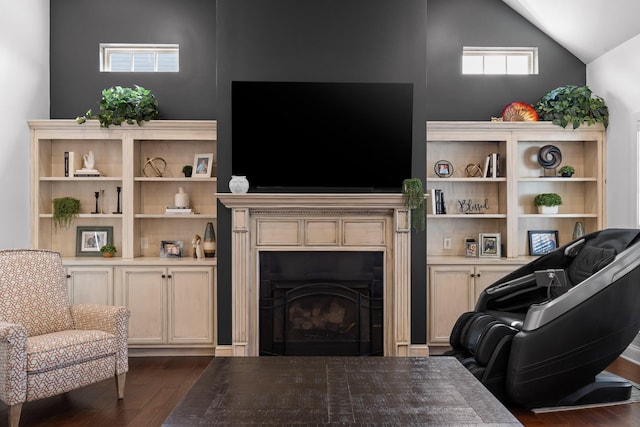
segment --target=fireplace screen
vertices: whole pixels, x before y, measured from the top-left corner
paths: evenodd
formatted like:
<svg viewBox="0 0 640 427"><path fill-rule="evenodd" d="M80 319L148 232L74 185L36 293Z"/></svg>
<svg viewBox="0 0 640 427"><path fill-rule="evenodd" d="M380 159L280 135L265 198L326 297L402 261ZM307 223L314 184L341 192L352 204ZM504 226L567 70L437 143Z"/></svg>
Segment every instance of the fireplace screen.
<svg viewBox="0 0 640 427"><path fill-rule="evenodd" d="M381 253L371 252L325 253L270 252L261 257L260 304L260 355L382 355L383 329L382 282ZM335 257L340 258L338 262L330 262ZM293 264L294 268L280 267ZM300 273L301 266L305 273Z"/></svg>

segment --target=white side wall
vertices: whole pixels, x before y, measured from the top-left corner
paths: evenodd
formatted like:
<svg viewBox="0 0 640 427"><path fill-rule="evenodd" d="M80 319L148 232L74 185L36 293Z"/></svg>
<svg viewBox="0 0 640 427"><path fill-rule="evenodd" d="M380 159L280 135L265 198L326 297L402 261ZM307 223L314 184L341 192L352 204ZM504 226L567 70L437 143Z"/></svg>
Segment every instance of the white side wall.
<svg viewBox="0 0 640 427"><path fill-rule="evenodd" d="M0 201L2 205L0 213L0 249L29 247L30 232L29 221L29 201L30 195L29 166L30 152L29 147L30 137L27 119L49 119L49 33L50 17L49 0L0 0L0 84L0 130Z"/></svg>
<svg viewBox="0 0 640 427"><path fill-rule="evenodd" d="M607 227L638 228L638 183L639 177L637 127L636 122L640 117L640 43L640 36L636 36L613 50L603 55L587 65L587 83L596 95L603 97L609 109L610 121L607 133ZM622 355L640 364L640 334Z"/></svg>

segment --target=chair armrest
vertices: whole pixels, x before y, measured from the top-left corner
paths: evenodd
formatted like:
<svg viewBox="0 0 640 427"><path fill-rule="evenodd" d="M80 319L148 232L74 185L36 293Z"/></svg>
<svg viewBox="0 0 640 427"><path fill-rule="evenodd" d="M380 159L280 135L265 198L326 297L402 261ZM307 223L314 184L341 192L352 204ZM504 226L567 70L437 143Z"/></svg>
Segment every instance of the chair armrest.
<svg viewBox="0 0 640 427"><path fill-rule="evenodd" d="M123 306L115 306L95 304L77 304L70 307L71 315L76 329L87 330L100 330L114 334L117 340L118 350L117 374L128 372L128 321L130 317L130 309Z"/></svg>
<svg viewBox="0 0 640 427"><path fill-rule="evenodd" d="M130 310L126 307L95 304L78 304L70 307L71 315L76 329L87 330L101 330L116 335L124 329L126 337L126 331L130 314Z"/></svg>
<svg viewBox="0 0 640 427"><path fill-rule="evenodd" d="M0 399L8 405L12 405L26 401L27 378L26 367L27 358L26 351L27 332L24 326L0 321Z"/></svg>

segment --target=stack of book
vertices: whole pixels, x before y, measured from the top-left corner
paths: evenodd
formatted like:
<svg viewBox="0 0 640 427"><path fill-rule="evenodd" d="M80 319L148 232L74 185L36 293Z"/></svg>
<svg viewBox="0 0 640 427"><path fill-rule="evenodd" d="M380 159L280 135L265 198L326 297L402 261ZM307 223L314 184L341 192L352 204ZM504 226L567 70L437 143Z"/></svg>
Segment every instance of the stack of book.
<svg viewBox="0 0 640 427"><path fill-rule="evenodd" d="M165 211L165 214L178 215L188 215L195 214L191 208L178 207L174 206L168 206Z"/></svg>

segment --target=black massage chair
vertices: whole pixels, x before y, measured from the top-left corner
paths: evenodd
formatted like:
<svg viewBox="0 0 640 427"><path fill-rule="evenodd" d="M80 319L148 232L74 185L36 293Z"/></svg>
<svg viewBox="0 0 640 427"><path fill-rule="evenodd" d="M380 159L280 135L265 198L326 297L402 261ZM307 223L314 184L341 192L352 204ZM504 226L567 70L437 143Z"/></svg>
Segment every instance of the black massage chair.
<svg viewBox="0 0 640 427"><path fill-rule="evenodd" d="M450 338L451 350L444 354L456 357L501 401L529 408L552 406L566 406L621 401L629 398L633 386L628 381L603 371L620 355L635 338L640 329L640 229L607 229L586 235L534 260L489 286L480 296L473 311L462 314L455 323Z"/></svg>

